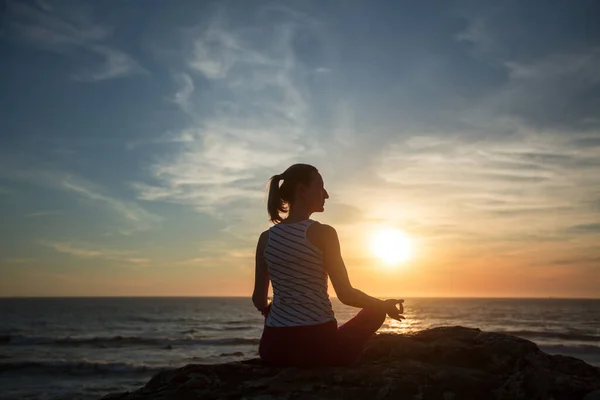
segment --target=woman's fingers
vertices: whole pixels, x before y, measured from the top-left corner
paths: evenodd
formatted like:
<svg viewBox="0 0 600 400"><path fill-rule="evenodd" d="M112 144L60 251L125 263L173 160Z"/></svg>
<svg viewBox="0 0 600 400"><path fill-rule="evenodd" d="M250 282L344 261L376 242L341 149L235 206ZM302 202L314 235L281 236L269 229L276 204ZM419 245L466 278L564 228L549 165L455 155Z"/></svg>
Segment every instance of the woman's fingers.
<svg viewBox="0 0 600 400"><path fill-rule="evenodd" d="M404 299L399 299L398 302L399 308L398 306L399 310L399 312L401 315L404 311L404 309L403 305Z"/></svg>
<svg viewBox="0 0 600 400"><path fill-rule="evenodd" d="M403 305L404 299L390 299L385 302L387 302L394 308L388 312L388 316L393 319L400 321L406 318L402 315L400 315L404 312L404 308Z"/></svg>
<svg viewBox="0 0 600 400"><path fill-rule="evenodd" d="M403 302L404 304L404 299L395 299L393 300L394 306L394 311L391 316L388 314L390 317L396 320L401 321L405 319L406 318L402 315L404 311Z"/></svg>

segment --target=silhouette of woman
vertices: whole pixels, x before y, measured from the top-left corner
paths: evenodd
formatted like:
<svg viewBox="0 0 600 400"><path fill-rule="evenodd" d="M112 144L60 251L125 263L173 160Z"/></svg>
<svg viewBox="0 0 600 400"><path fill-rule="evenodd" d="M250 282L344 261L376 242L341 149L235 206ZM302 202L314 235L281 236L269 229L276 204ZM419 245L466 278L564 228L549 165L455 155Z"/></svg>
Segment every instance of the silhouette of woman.
<svg viewBox="0 0 600 400"><path fill-rule="evenodd" d="M322 177L315 167L305 164L291 165L283 174L273 176L270 181L268 203L268 210L273 226L261 234L257 244L256 255L255 284L252 298L254 305L266 317L258 352L262 359L272 364L293 366L344 365L352 363L359 357L366 342L382 325L386 316L398 320L403 319L403 299L380 300L363 293L351 285L341 254L338 237L335 228L310 219L311 213L324 211L324 204L329 195L325 189ZM339 327L332 308L327 289L328 275L338 298L344 304L362 309L355 317ZM270 281L273 287L273 301L269 305L267 296Z"/></svg>

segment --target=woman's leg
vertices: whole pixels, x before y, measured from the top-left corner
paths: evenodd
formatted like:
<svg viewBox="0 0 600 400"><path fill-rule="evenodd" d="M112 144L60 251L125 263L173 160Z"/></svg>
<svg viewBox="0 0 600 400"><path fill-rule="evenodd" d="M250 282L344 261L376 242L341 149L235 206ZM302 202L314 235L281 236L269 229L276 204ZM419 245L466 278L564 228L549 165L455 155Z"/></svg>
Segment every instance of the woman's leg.
<svg viewBox="0 0 600 400"><path fill-rule="evenodd" d="M262 335L259 346L259 354L262 359L272 364L288 366L314 366L328 364L329 360L329 349L336 344L337 326L337 321L333 321L323 324L308 326L286 327L273 327L265 326Z"/></svg>
<svg viewBox="0 0 600 400"><path fill-rule="evenodd" d="M337 336L338 344L334 356L334 363L347 364L354 362L360 355L367 341L382 325L386 317L385 311L372 308L364 308L356 316L338 328Z"/></svg>

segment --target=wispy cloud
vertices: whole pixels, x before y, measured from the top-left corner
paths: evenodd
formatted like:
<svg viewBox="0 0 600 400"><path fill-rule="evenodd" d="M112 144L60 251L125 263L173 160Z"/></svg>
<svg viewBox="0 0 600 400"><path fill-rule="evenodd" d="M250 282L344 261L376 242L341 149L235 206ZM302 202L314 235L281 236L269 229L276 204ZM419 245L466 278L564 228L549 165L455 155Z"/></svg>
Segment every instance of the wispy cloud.
<svg viewBox="0 0 600 400"><path fill-rule="evenodd" d="M12 193L12 191L10 189L3 187L0 186L0 195L2 195Z"/></svg>
<svg viewBox="0 0 600 400"><path fill-rule="evenodd" d="M176 76L179 86L171 100L180 106L185 113L197 115L193 125L179 132L179 148L150 167L155 182L139 182L133 185L139 192L138 198L147 201L166 201L189 205L200 211L231 216L229 206L243 199L260 205L266 177L283 169L293 162L323 151L309 136L310 112L308 93L305 89L305 67L296 61L292 43L298 30L308 29L299 22L287 20L274 27L277 35L265 34L261 25L246 27L242 30L229 28L225 19L217 17L204 32L194 39L193 48L187 63L195 75L183 73ZM198 72L201 78L213 81L209 89L196 94L194 79L198 79ZM257 40L251 42L245 39L248 35Z"/></svg>
<svg viewBox="0 0 600 400"><path fill-rule="evenodd" d="M83 70L73 75L74 80L85 82L93 82L116 78L123 77L135 74L147 74L148 72L143 68L128 54L120 50L102 45L104 46L93 46L89 48L104 58L103 64Z"/></svg>
<svg viewBox="0 0 600 400"><path fill-rule="evenodd" d="M191 116L197 115L193 109L194 105L191 101L190 97L194 93L195 87L194 83L192 79L188 74L185 73L175 74L175 80L180 86L179 90L173 95L170 99L173 103L178 105L181 109Z"/></svg>
<svg viewBox="0 0 600 400"><path fill-rule="evenodd" d="M342 183L335 193L366 213L367 218L395 223L408 228L418 223L418 228L410 232L421 232L432 240L441 232L444 243L478 240L487 244L511 243L513 249L536 243L552 242L564 246L592 241L599 234L595 231L600 197L597 182L597 171L600 167L599 128L593 99L586 95L588 88L597 87L599 64L596 47L573 53L552 54L524 61L507 62L494 58L493 63L506 72L506 82L479 96L476 101L461 102L460 109L450 105L452 123L463 126L462 131L449 131L443 127L414 130L387 139L387 146L378 154L369 154L375 165L372 173L383 181L362 182L360 191L355 181ZM493 230L482 230L482 226L494 226ZM445 225L453 228L439 231Z"/></svg>
<svg viewBox="0 0 600 400"><path fill-rule="evenodd" d="M100 249L93 249L74 244L70 242L59 242L43 240L40 243L45 246L52 248L57 251L75 256L84 257L97 258L95 257L109 259L120 258L124 256L131 255L132 253L128 251L123 251Z"/></svg>
<svg viewBox="0 0 600 400"><path fill-rule="evenodd" d="M39 211L30 213L23 215L27 218L35 218L39 217L50 216L63 215L64 213L63 211L57 210L47 210L43 211Z"/></svg>
<svg viewBox="0 0 600 400"><path fill-rule="evenodd" d="M130 222L131 227L126 229L121 230L121 233L128 234L138 230L145 230L150 229L152 225L161 221L161 218L147 211L135 203L116 198L102 193L92 186L83 181L75 180L69 177L64 177L58 184L65 189L97 202L104 204Z"/></svg>
<svg viewBox="0 0 600 400"><path fill-rule="evenodd" d="M509 81L505 88L494 96L493 104L497 110L516 116L529 125L538 128L553 130L586 131L593 129L597 136L600 125L596 110L600 107L600 99L596 96L588 96L591 87L600 87L600 47L594 47L574 52L564 52L551 54L532 62L506 61L505 66L508 72Z"/></svg>
<svg viewBox="0 0 600 400"><path fill-rule="evenodd" d="M222 268L229 267L246 269L247 266L253 262L255 256L252 250L246 249L219 249L218 251L206 249L205 252L210 252L209 255L201 257L194 257L176 262L177 265L185 266L204 267L215 267Z"/></svg>
<svg viewBox="0 0 600 400"><path fill-rule="evenodd" d="M486 26L485 20L481 17L474 17L469 23L464 31L460 32L455 36L458 41L470 43L476 46L477 52L488 52L493 46L493 39L491 38Z"/></svg>
<svg viewBox="0 0 600 400"><path fill-rule="evenodd" d="M32 169L23 169L16 165L0 165L0 175L10 179L25 181L39 186L60 189L74 194L81 198L87 199L105 207L119 216L118 224L120 233L128 235L138 231L143 231L148 230L162 221L161 217L146 210L133 201L129 201L106 193L103 189L75 175L60 171L56 171Z"/></svg>
<svg viewBox="0 0 600 400"><path fill-rule="evenodd" d="M522 11L524 7L516 7L507 3L492 6L479 2L463 9L457 13L463 16L467 23L466 29L455 36L457 41L471 44L477 59L493 68L497 74L504 74L502 86L497 83L490 87L490 93L478 100L478 106L473 108L472 116L480 114L482 121L499 114L515 118L536 129L564 131L594 129L597 134L600 123L596 111L600 106L600 99L592 94L600 84L600 48L596 42L585 40L573 43L571 34L553 29L541 19L529 20ZM551 12L560 12L562 6L558 6ZM567 14L572 10L564 9Z"/></svg>
<svg viewBox="0 0 600 400"><path fill-rule="evenodd" d="M484 222L494 224L496 232L488 232L493 235L503 231L525 232L529 230L550 229L555 230L561 226L570 226L575 221L586 221L593 217L595 211L590 206L598 194L594 187L595 173L600 163L594 162L600 154L594 149L569 148L566 139L548 137L536 140L526 133L509 141L499 141L489 138L469 144L459 139L413 137L400 145L392 146L382 159L380 174L403 194L400 202L410 209L420 208L413 203L420 198L419 205L437 210L438 216L447 219L461 218L463 227ZM509 220L520 220L521 224L502 224Z"/></svg>
<svg viewBox="0 0 600 400"><path fill-rule="evenodd" d="M133 264L139 265L148 263L152 260L145 258L135 257L136 252L100 248L96 246L87 245L68 241L64 242L51 241L47 240L42 240L39 244L53 249L58 252L68 254L76 257L87 258L96 258Z"/></svg>
<svg viewBox="0 0 600 400"><path fill-rule="evenodd" d="M45 3L39 2L34 5L29 5L24 2L11 3L11 16L12 20L10 26L17 36L43 49L68 56L77 55L77 52L84 51L94 54L102 60L101 64L83 68L72 75L75 80L92 82L122 77L134 74L145 74L149 73L132 57L123 51L108 44L108 40L113 32L110 28L94 23L91 17L91 10L87 8L81 3L68 6L62 3Z"/></svg>
<svg viewBox="0 0 600 400"><path fill-rule="evenodd" d="M596 222L598 223L588 223L576 225L569 227L569 230L580 233L599 234L600 232L600 222Z"/></svg>
<svg viewBox="0 0 600 400"><path fill-rule="evenodd" d="M27 264L31 263L35 261L35 259L29 258L7 258L3 260L5 261L4 262L8 264Z"/></svg>
<svg viewBox="0 0 600 400"><path fill-rule="evenodd" d="M242 39L233 32L228 30L224 25L224 21L219 18L212 22L207 31L200 37L195 40L192 54L189 60L189 66L194 69L200 72L208 79L221 79L226 78L232 68L241 63L245 68L249 65L256 66L272 64L274 60L257 51L243 44Z"/></svg>
<svg viewBox="0 0 600 400"><path fill-rule="evenodd" d="M368 184L363 193L349 183L337 194L353 199L355 205L366 204L369 217L396 221L406 227L418 220L422 232L428 235L444 226L452 226L444 237L465 238L508 243L515 247L550 241L559 244L586 243L597 236L599 194L597 172L600 167L600 123L596 110L600 107L599 98L590 94L600 86L600 60L597 46L580 46L544 52L533 52L526 57L512 58L513 54L503 52L507 47L493 30L493 24L484 18L474 17L467 31L457 35L456 40L477 44L477 63L484 62L494 70L496 80L492 86L479 85L477 96L458 101L438 113L447 112L449 125L463 127L455 130L442 126L413 129L387 141L387 146L378 157L374 173L384 182ZM377 199L378 207L372 207L372 198ZM443 89L439 89L440 98L446 94ZM481 229L485 226L494 226L493 230Z"/></svg>

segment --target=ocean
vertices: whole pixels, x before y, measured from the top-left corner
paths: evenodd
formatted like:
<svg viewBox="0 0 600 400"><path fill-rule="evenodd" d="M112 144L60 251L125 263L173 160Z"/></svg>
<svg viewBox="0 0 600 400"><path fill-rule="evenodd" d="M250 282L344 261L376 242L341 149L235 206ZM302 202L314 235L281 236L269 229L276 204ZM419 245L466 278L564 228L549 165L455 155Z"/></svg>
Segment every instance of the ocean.
<svg viewBox="0 0 600 400"><path fill-rule="evenodd" d="M108 393L135 389L145 384L152 375L163 369L180 367L190 363L219 363L256 357L263 319L247 298L0 298L0 399L98 399ZM600 367L600 300L568 299L488 299L408 298L404 300L406 321L387 320L379 332L410 332L438 326L458 325L511 334L532 340L548 353L573 356ZM332 299L338 322L343 324L359 310L344 305Z"/></svg>

